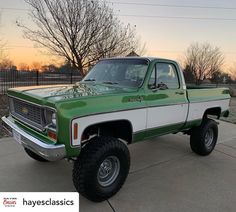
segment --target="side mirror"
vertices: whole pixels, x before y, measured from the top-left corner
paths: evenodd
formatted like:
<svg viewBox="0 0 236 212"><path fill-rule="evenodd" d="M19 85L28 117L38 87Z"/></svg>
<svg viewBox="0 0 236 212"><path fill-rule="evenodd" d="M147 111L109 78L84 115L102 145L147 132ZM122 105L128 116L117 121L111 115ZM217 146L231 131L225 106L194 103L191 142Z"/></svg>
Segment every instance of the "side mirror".
<svg viewBox="0 0 236 212"><path fill-rule="evenodd" d="M148 85L149 89L150 89L154 92L158 91L159 90L164 90L168 89L168 86L167 85L163 83L160 83L156 85L154 84L152 84Z"/></svg>
<svg viewBox="0 0 236 212"><path fill-rule="evenodd" d="M158 84L157 87L159 90L164 90L168 89L168 87L164 82L163 84L162 82Z"/></svg>
<svg viewBox="0 0 236 212"><path fill-rule="evenodd" d="M150 84L149 83L148 88L152 90L157 88L155 84Z"/></svg>

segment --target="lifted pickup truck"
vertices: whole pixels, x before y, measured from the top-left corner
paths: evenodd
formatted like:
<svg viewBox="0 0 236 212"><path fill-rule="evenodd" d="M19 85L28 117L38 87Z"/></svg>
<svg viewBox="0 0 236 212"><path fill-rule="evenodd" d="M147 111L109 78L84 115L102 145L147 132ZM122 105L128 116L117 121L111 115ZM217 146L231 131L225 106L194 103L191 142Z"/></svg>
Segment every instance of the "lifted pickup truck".
<svg viewBox="0 0 236 212"><path fill-rule="evenodd" d="M59 85L35 87L25 87L9 89L8 93L10 105L10 116L2 118L6 130L22 145L29 156L38 161L55 161L65 158L74 160L73 177L73 183L78 192L93 201L102 201L114 195L122 186L129 172L130 164L130 157L127 145L136 142L171 133L183 132L190 135L190 145L194 153L204 156L210 154L216 145L218 134L217 123L208 116L228 116L228 112L230 97L228 88L198 88L193 87L187 88L181 69L175 61L165 59L136 57L134 58L118 58L102 60L96 64L82 81L73 85Z"/></svg>

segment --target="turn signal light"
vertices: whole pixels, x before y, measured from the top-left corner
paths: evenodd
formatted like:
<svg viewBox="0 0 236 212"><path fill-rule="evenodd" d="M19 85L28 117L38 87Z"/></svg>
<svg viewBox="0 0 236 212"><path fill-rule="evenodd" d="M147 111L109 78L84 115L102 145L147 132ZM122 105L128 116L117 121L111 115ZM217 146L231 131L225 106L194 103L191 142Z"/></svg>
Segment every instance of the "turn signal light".
<svg viewBox="0 0 236 212"><path fill-rule="evenodd" d="M78 138L78 124L76 122L74 125L74 140L77 140Z"/></svg>
<svg viewBox="0 0 236 212"><path fill-rule="evenodd" d="M49 137L54 140L57 140L57 136L55 132L51 131L48 131L48 137Z"/></svg>

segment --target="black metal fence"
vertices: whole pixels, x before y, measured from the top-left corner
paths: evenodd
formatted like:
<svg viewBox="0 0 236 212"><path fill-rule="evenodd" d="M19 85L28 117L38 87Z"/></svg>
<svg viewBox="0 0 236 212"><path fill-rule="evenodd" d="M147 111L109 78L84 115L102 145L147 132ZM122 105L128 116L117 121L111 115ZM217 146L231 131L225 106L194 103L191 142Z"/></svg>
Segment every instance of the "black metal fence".
<svg viewBox="0 0 236 212"><path fill-rule="evenodd" d="M0 94L5 94L8 88L27 86L43 85L58 84L71 84L80 81L82 77L81 77L79 73L75 72L68 73L54 72L49 72L29 71L5 70L0 70Z"/></svg>

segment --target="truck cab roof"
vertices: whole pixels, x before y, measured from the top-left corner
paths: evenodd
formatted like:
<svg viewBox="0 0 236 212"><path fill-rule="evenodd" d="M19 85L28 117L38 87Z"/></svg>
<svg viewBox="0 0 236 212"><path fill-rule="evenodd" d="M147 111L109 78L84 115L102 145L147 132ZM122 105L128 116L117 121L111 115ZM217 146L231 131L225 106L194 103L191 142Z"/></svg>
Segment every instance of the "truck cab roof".
<svg viewBox="0 0 236 212"><path fill-rule="evenodd" d="M125 60L134 59L147 60L151 62L155 60L160 60L171 61L177 63L173 60L167 59L166 58L152 57L145 57L133 56L129 57L131 56L127 57L121 57L105 58L101 60L117 60L115 59L120 60Z"/></svg>

